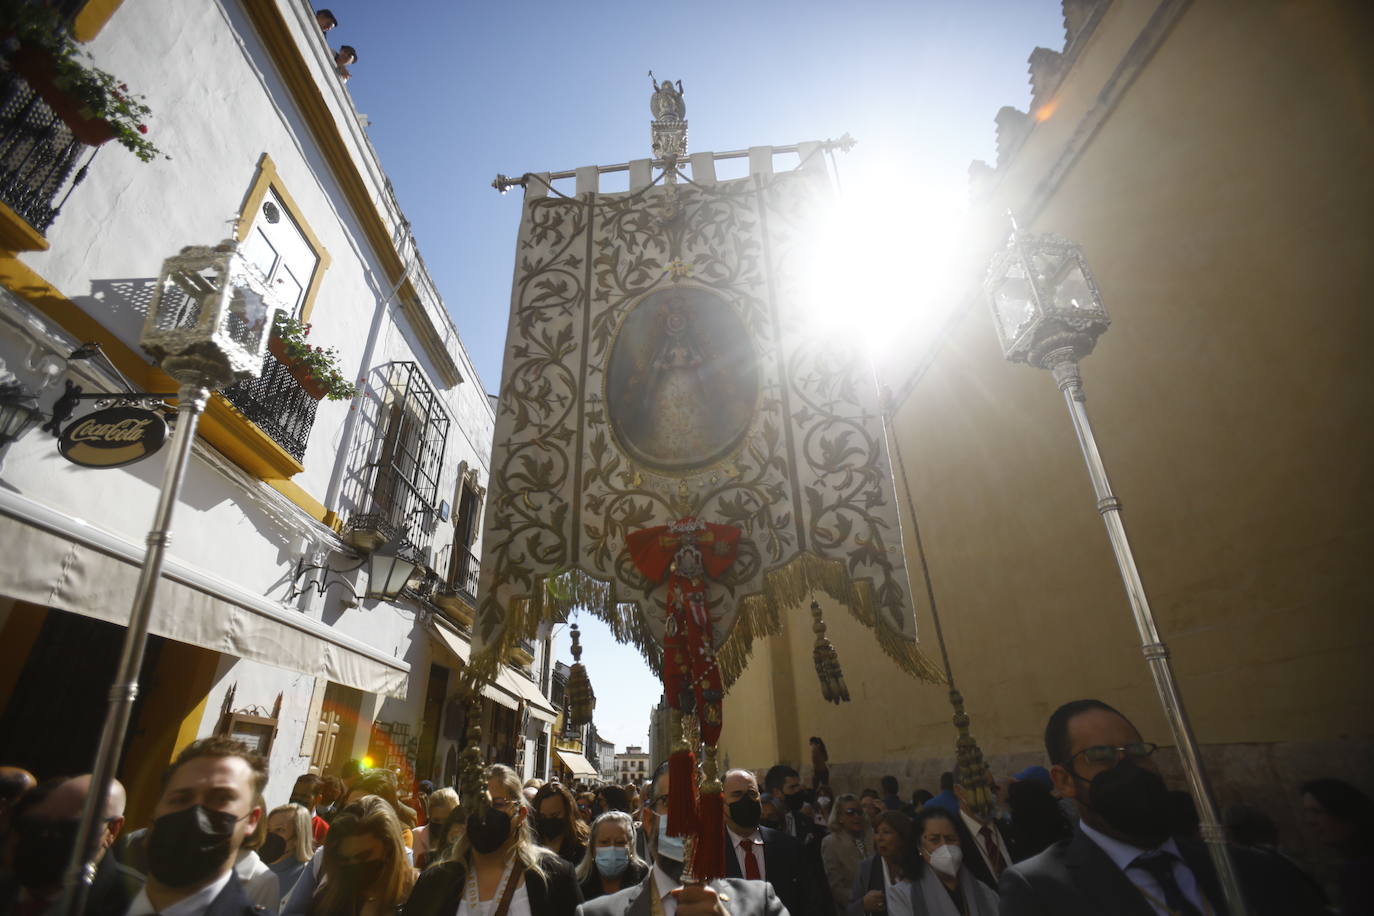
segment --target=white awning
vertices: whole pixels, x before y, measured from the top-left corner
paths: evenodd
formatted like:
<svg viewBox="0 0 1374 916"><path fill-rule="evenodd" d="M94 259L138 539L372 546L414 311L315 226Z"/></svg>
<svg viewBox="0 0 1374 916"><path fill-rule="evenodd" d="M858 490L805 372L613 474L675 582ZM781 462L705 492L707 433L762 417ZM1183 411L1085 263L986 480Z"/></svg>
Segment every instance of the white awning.
<svg viewBox="0 0 1374 916"><path fill-rule="evenodd" d="M470 661L470 645L467 639L455 630L451 629L451 625L443 621L437 614L430 618L428 629L438 642L457 658L459 662L465 665Z"/></svg>
<svg viewBox="0 0 1374 916"><path fill-rule="evenodd" d="M551 723L555 721L557 714L551 703L540 691L537 685L524 676L504 667L498 680L504 688L514 692L525 701L532 717Z"/></svg>
<svg viewBox="0 0 1374 916"><path fill-rule="evenodd" d="M599 773L583 755L574 751L555 748L555 753L569 769L574 777L595 779L599 778Z"/></svg>
<svg viewBox="0 0 1374 916"><path fill-rule="evenodd" d="M174 557L167 556L149 626L150 632L165 638L321 678L370 693L400 698L406 694L409 665L367 644ZM145 549L121 536L60 512L0 486L0 555L6 559L0 570L0 595L127 626Z"/></svg>

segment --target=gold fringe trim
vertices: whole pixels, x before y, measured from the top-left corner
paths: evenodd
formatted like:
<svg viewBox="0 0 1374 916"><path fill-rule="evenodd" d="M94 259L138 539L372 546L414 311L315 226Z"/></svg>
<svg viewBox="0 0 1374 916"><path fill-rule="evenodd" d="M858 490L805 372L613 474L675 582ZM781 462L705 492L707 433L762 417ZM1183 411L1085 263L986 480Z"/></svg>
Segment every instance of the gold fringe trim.
<svg viewBox="0 0 1374 916"><path fill-rule="evenodd" d="M752 652L754 639L781 633L783 611L800 606L809 599L814 590L822 591L847 608L857 621L875 631L881 648L904 671L918 679L937 684L947 684L944 673L922 653L916 641L907 639L880 621L873 597L872 583L868 580L855 580L850 577L843 561L827 559L806 551L764 575L764 594L748 596L739 602L739 612L733 628L717 654L727 689L742 672Z"/></svg>
<svg viewBox="0 0 1374 916"><path fill-rule="evenodd" d="M923 654L915 640L909 640L879 620L879 608L874 604L872 582L850 578L843 561L827 559L807 552L764 574L763 592L739 599L736 621L716 655L727 691L746 667L756 640L780 634L784 611L803 605L817 589L847 608L858 622L875 631L880 648L904 671L918 679L936 684L947 684L944 673ZM606 623L618 643L635 645L653 672L661 673L661 647L650 633L638 602L618 602L614 583L596 577L579 568L567 568L538 581L537 595L516 597L506 609L505 622L495 643L472 655L464 679L475 693L482 683L493 682L503 660L518 640L534 640L543 621L565 621L573 611L584 610Z"/></svg>

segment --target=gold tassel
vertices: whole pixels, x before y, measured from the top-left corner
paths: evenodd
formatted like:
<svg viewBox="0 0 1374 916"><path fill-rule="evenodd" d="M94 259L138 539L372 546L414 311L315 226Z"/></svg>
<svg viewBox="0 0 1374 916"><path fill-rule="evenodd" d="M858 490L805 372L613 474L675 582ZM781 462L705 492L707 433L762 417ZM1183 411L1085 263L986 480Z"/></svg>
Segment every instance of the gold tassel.
<svg viewBox="0 0 1374 916"><path fill-rule="evenodd" d="M582 650L579 640L580 636L577 624L571 624L571 650L574 660L567 683L567 708L569 721L574 726L582 726L592 721L596 700L585 666L580 661Z"/></svg>
<svg viewBox="0 0 1374 916"><path fill-rule="evenodd" d="M813 617L813 630L817 635L813 656L824 699L837 705L842 702L849 702L850 698L836 650L826 635L826 628L820 604L814 600L809 604Z"/></svg>

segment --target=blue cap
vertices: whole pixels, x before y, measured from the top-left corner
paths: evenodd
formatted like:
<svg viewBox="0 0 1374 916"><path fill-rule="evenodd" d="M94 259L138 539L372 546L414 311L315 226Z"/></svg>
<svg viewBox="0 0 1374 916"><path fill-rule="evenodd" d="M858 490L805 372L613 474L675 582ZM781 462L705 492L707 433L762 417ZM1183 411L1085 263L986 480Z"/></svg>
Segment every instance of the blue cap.
<svg viewBox="0 0 1374 916"><path fill-rule="evenodd" d="M1026 781L1031 780L1041 782L1046 786L1052 788L1052 780L1048 771L1044 766L1034 765L1026 768L1014 775L1013 779L1017 781Z"/></svg>

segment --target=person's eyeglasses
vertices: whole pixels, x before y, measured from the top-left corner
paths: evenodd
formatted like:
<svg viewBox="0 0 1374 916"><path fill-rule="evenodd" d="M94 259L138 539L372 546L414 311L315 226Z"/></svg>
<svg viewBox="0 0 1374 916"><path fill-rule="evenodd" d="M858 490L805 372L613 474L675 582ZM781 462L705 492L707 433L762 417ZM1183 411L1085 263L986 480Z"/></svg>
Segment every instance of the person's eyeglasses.
<svg viewBox="0 0 1374 916"><path fill-rule="evenodd" d="M516 805L516 801L512 799L498 799L494 798L489 800L490 806L504 811Z"/></svg>
<svg viewBox="0 0 1374 916"><path fill-rule="evenodd" d="M658 813L662 809L666 809L670 797L666 794L657 796L653 799L650 805L651 809Z"/></svg>
<svg viewBox="0 0 1374 916"><path fill-rule="evenodd" d="M1120 746L1102 745L1087 747L1072 755L1066 763L1071 764L1074 758L1081 755L1088 763L1098 765L1113 765L1123 757L1128 757L1138 760L1142 760L1152 755L1158 748L1157 744L1145 742L1139 742Z"/></svg>

